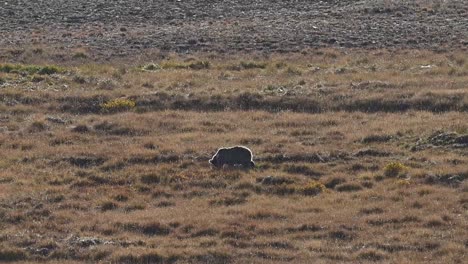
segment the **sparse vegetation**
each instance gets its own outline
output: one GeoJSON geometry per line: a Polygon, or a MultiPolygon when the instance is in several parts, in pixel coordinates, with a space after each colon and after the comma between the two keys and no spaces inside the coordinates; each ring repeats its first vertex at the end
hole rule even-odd
{"type": "Polygon", "coordinates": [[[399,162],[391,162],[384,167],[384,175],[388,177],[401,177],[405,176],[408,171],[408,167],[399,162]]]}
{"type": "Polygon", "coordinates": [[[103,111],[108,112],[113,112],[129,110],[135,107],[136,105],[135,101],[128,99],[123,98],[119,98],[107,102],[102,104],[101,106],[103,111]]]}
{"type": "Polygon", "coordinates": [[[0,72],[9,73],[14,73],[18,74],[25,73],[30,75],[37,74],[44,75],[48,75],[57,73],[61,73],[65,72],[65,69],[61,68],[62,67],[52,65],[46,66],[29,65],[13,64],[0,64],[0,72]]]}

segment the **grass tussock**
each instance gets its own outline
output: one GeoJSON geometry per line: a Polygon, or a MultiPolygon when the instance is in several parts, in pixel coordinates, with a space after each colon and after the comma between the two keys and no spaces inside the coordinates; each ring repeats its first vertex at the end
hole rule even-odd
{"type": "Polygon", "coordinates": [[[325,185],[317,181],[312,181],[308,183],[303,187],[299,190],[305,195],[312,196],[317,195],[325,191],[326,189],[325,185]]]}
{"type": "Polygon", "coordinates": [[[23,261],[27,256],[25,252],[21,250],[12,248],[4,248],[0,249],[0,261],[5,262],[12,262],[23,261]]]}
{"type": "Polygon", "coordinates": [[[0,72],[8,73],[23,74],[33,75],[34,74],[45,75],[49,75],[59,73],[64,73],[65,69],[58,66],[51,65],[45,66],[30,65],[10,64],[0,64],[0,72]]]}

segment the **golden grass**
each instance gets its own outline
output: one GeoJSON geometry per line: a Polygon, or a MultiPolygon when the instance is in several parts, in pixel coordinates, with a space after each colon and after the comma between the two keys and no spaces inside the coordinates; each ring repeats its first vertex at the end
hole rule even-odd
{"type": "MultiPolygon", "coordinates": [[[[454,263],[464,261],[467,249],[467,154],[466,150],[468,90],[466,55],[460,52],[436,53],[425,51],[361,51],[315,50],[302,54],[257,56],[204,54],[197,55],[136,58],[112,64],[88,63],[89,54],[59,64],[66,71],[32,82],[32,74],[0,73],[0,164],[0,261],[19,261],[149,263],[267,263],[276,262],[313,263],[355,262],[424,263],[454,263]],[[220,146],[245,145],[252,149],[257,167],[252,170],[229,168],[213,170],[207,161],[220,146]],[[143,71],[141,67],[151,62],[162,67],[143,71]]],[[[38,66],[48,50],[28,60],[38,66]]]]}

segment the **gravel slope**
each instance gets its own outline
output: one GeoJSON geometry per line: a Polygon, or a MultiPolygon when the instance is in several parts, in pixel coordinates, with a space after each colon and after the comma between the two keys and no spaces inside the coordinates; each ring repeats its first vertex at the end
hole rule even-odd
{"type": "Polygon", "coordinates": [[[445,1],[441,0],[414,1],[396,0],[364,0],[326,1],[304,0],[289,1],[269,0],[232,0],[228,1],[208,0],[177,0],[173,1],[151,0],[136,1],[124,0],[113,1],[95,0],[40,0],[36,1],[22,0],[7,0],[0,5],[0,44],[4,47],[35,43],[62,46],[86,46],[102,52],[111,52],[115,54],[133,53],[146,48],[155,48],[180,52],[201,50],[206,51],[247,51],[251,50],[274,51],[295,51],[310,47],[319,47],[412,48],[447,49],[468,47],[468,5],[466,0],[445,1]]]}

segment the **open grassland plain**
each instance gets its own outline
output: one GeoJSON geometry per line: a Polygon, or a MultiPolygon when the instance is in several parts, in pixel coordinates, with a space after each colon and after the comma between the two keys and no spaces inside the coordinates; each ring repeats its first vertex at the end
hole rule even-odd
{"type": "Polygon", "coordinates": [[[468,58],[464,51],[433,52],[418,50],[353,50],[317,49],[277,55],[204,53],[187,55],[155,52],[141,56],[94,62],[84,50],[57,51],[43,47],[3,50],[0,66],[0,262],[11,261],[69,263],[89,262],[136,263],[330,263],[338,262],[361,263],[461,263],[468,258],[468,58]],[[256,166],[252,171],[235,168],[212,169],[208,161],[219,146],[247,145],[253,152],[256,166]]]}

